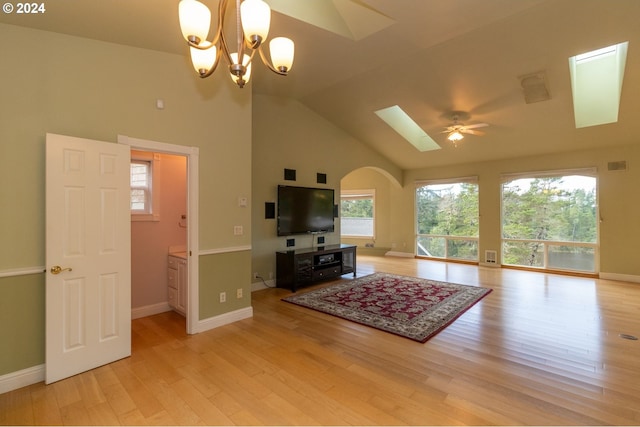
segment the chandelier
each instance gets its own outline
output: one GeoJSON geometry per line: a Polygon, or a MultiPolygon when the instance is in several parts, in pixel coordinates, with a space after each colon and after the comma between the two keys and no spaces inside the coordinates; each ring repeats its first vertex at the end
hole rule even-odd
{"type": "Polygon", "coordinates": [[[278,37],[271,40],[269,46],[271,61],[268,60],[262,48],[269,32],[271,9],[263,0],[236,0],[236,38],[235,51],[230,50],[230,46],[225,33],[225,14],[227,10],[228,0],[219,0],[217,20],[213,41],[207,41],[211,20],[211,12],[207,6],[196,0],[181,0],[179,4],[179,16],[181,31],[190,48],[191,62],[201,78],[209,77],[215,71],[223,55],[229,66],[229,70],[232,80],[241,88],[250,80],[251,66],[254,55],[258,53],[263,63],[273,72],[280,75],[286,75],[292,66],[294,54],[294,44],[292,40],[284,37],[278,37]]]}

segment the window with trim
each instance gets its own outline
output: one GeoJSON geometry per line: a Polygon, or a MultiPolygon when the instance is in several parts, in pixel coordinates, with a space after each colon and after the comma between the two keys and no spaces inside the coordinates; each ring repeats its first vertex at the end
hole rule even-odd
{"type": "Polygon", "coordinates": [[[580,169],[537,173],[506,175],[502,176],[502,263],[508,265],[552,270],[573,271],[594,273],[598,271],[598,226],[597,203],[597,182],[594,169],[580,169]]]}
{"type": "Polygon", "coordinates": [[[371,189],[369,190],[341,190],[341,197],[340,222],[341,228],[341,236],[348,237],[375,238],[375,190],[371,189]]]}
{"type": "Polygon", "coordinates": [[[152,211],[151,207],[152,197],[151,175],[152,167],[150,161],[132,160],[130,165],[131,193],[131,209],[132,213],[150,214],[152,211]]]}
{"type": "Polygon", "coordinates": [[[416,209],[416,255],[420,256],[478,262],[479,208],[478,186],[476,177],[467,177],[448,180],[420,181],[416,183],[416,197],[415,201],[416,209]]]}
{"type": "Polygon", "coordinates": [[[133,221],[159,221],[158,187],[155,183],[154,177],[157,173],[159,168],[159,155],[154,153],[140,152],[132,152],[132,156],[130,164],[130,205],[131,217],[133,221]]]}

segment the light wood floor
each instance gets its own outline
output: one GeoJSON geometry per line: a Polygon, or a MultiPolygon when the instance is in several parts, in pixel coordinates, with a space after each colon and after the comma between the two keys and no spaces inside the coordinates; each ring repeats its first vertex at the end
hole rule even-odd
{"type": "Polygon", "coordinates": [[[41,383],[0,395],[0,424],[17,425],[137,425],[459,425],[640,425],[640,342],[621,339],[620,333],[640,335],[640,285],[636,284],[420,260],[358,256],[358,276],[380,271],[494,288],[493,292],[425,345],[413,341],[280,301],[289,292],[280,288],[253,292],[254,317],[193,336],[186,336],[184,319],[170,312],[133,321],[133,353],[131,357],[48,386],[41,383]]]}

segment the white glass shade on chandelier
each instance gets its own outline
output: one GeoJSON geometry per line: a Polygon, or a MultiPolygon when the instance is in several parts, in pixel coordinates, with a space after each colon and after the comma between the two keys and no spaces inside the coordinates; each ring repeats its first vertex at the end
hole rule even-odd
{"type": "Polygon", "coordinates": [[[280,75],[287,75],[293,64],[294,52],[294,42],[286,37],[278,37],[271,40],[269,46],[271,61],[268,60],[262,49],[263,43],[267,38],[269,32],[271,13],[270,7],[262,0],[236,0],[236,36],[237,44],[233,53],[229,48],[225,33],[224,19],[227,7],[228,0],[219,0],[217,22],[213,41],[207,41],[211,22],[211,12],[207,6],[196,0],[181,0],[179,4],[179,19],[182,33],[190,48],[192,63],[196,71],[202,78],[209,77],[215,71],[223,55],[229,66],[229,71],[234,82],[241,88],[249,81],[251,73],[251,66],[254,55],[258,53],[263,63],[273,72],[280,75]],[[242,64],[237,58],[243,57],[242,64]]]}

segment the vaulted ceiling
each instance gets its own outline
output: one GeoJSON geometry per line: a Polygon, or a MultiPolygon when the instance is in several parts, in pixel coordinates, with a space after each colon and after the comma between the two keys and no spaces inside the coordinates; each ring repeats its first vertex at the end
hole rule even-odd
{"type": "MultiPolygon", "coordinates": [[[[249,88],[255,93],[292,97],[405,169],[569,151],[640,142],[640,59],[640,0],[266,0],[274,10],[270,37],[285,35],[296,41],[296,60],[288,77],[276,76],[256,62],[249,88]],[[579,129],[575,127],[568,57],[626,40],[629,44],[618,122],[579,129]],[[374,111],[397,104],[442,147],[438,150],[419,152],[378,117],[374,111]],[[440,131],[451,122],[454,111],[459,111],[465,124],[487,123],[484,136],[467,136],[455,148],[440,131]],[[550,100],[526,104],[520,77],[533,73],[544,73],[550,100]]],[[[173,53],[189,54],[179,30],[176,0],[48,0],[46,14],[29,16],[0,14],[0,22],[24,26],[173,53]]],[[[211,78],[229,78],[220,69],[211,78]]],[[[217,2],[202,0],[214,11],[217,2]]]]}

